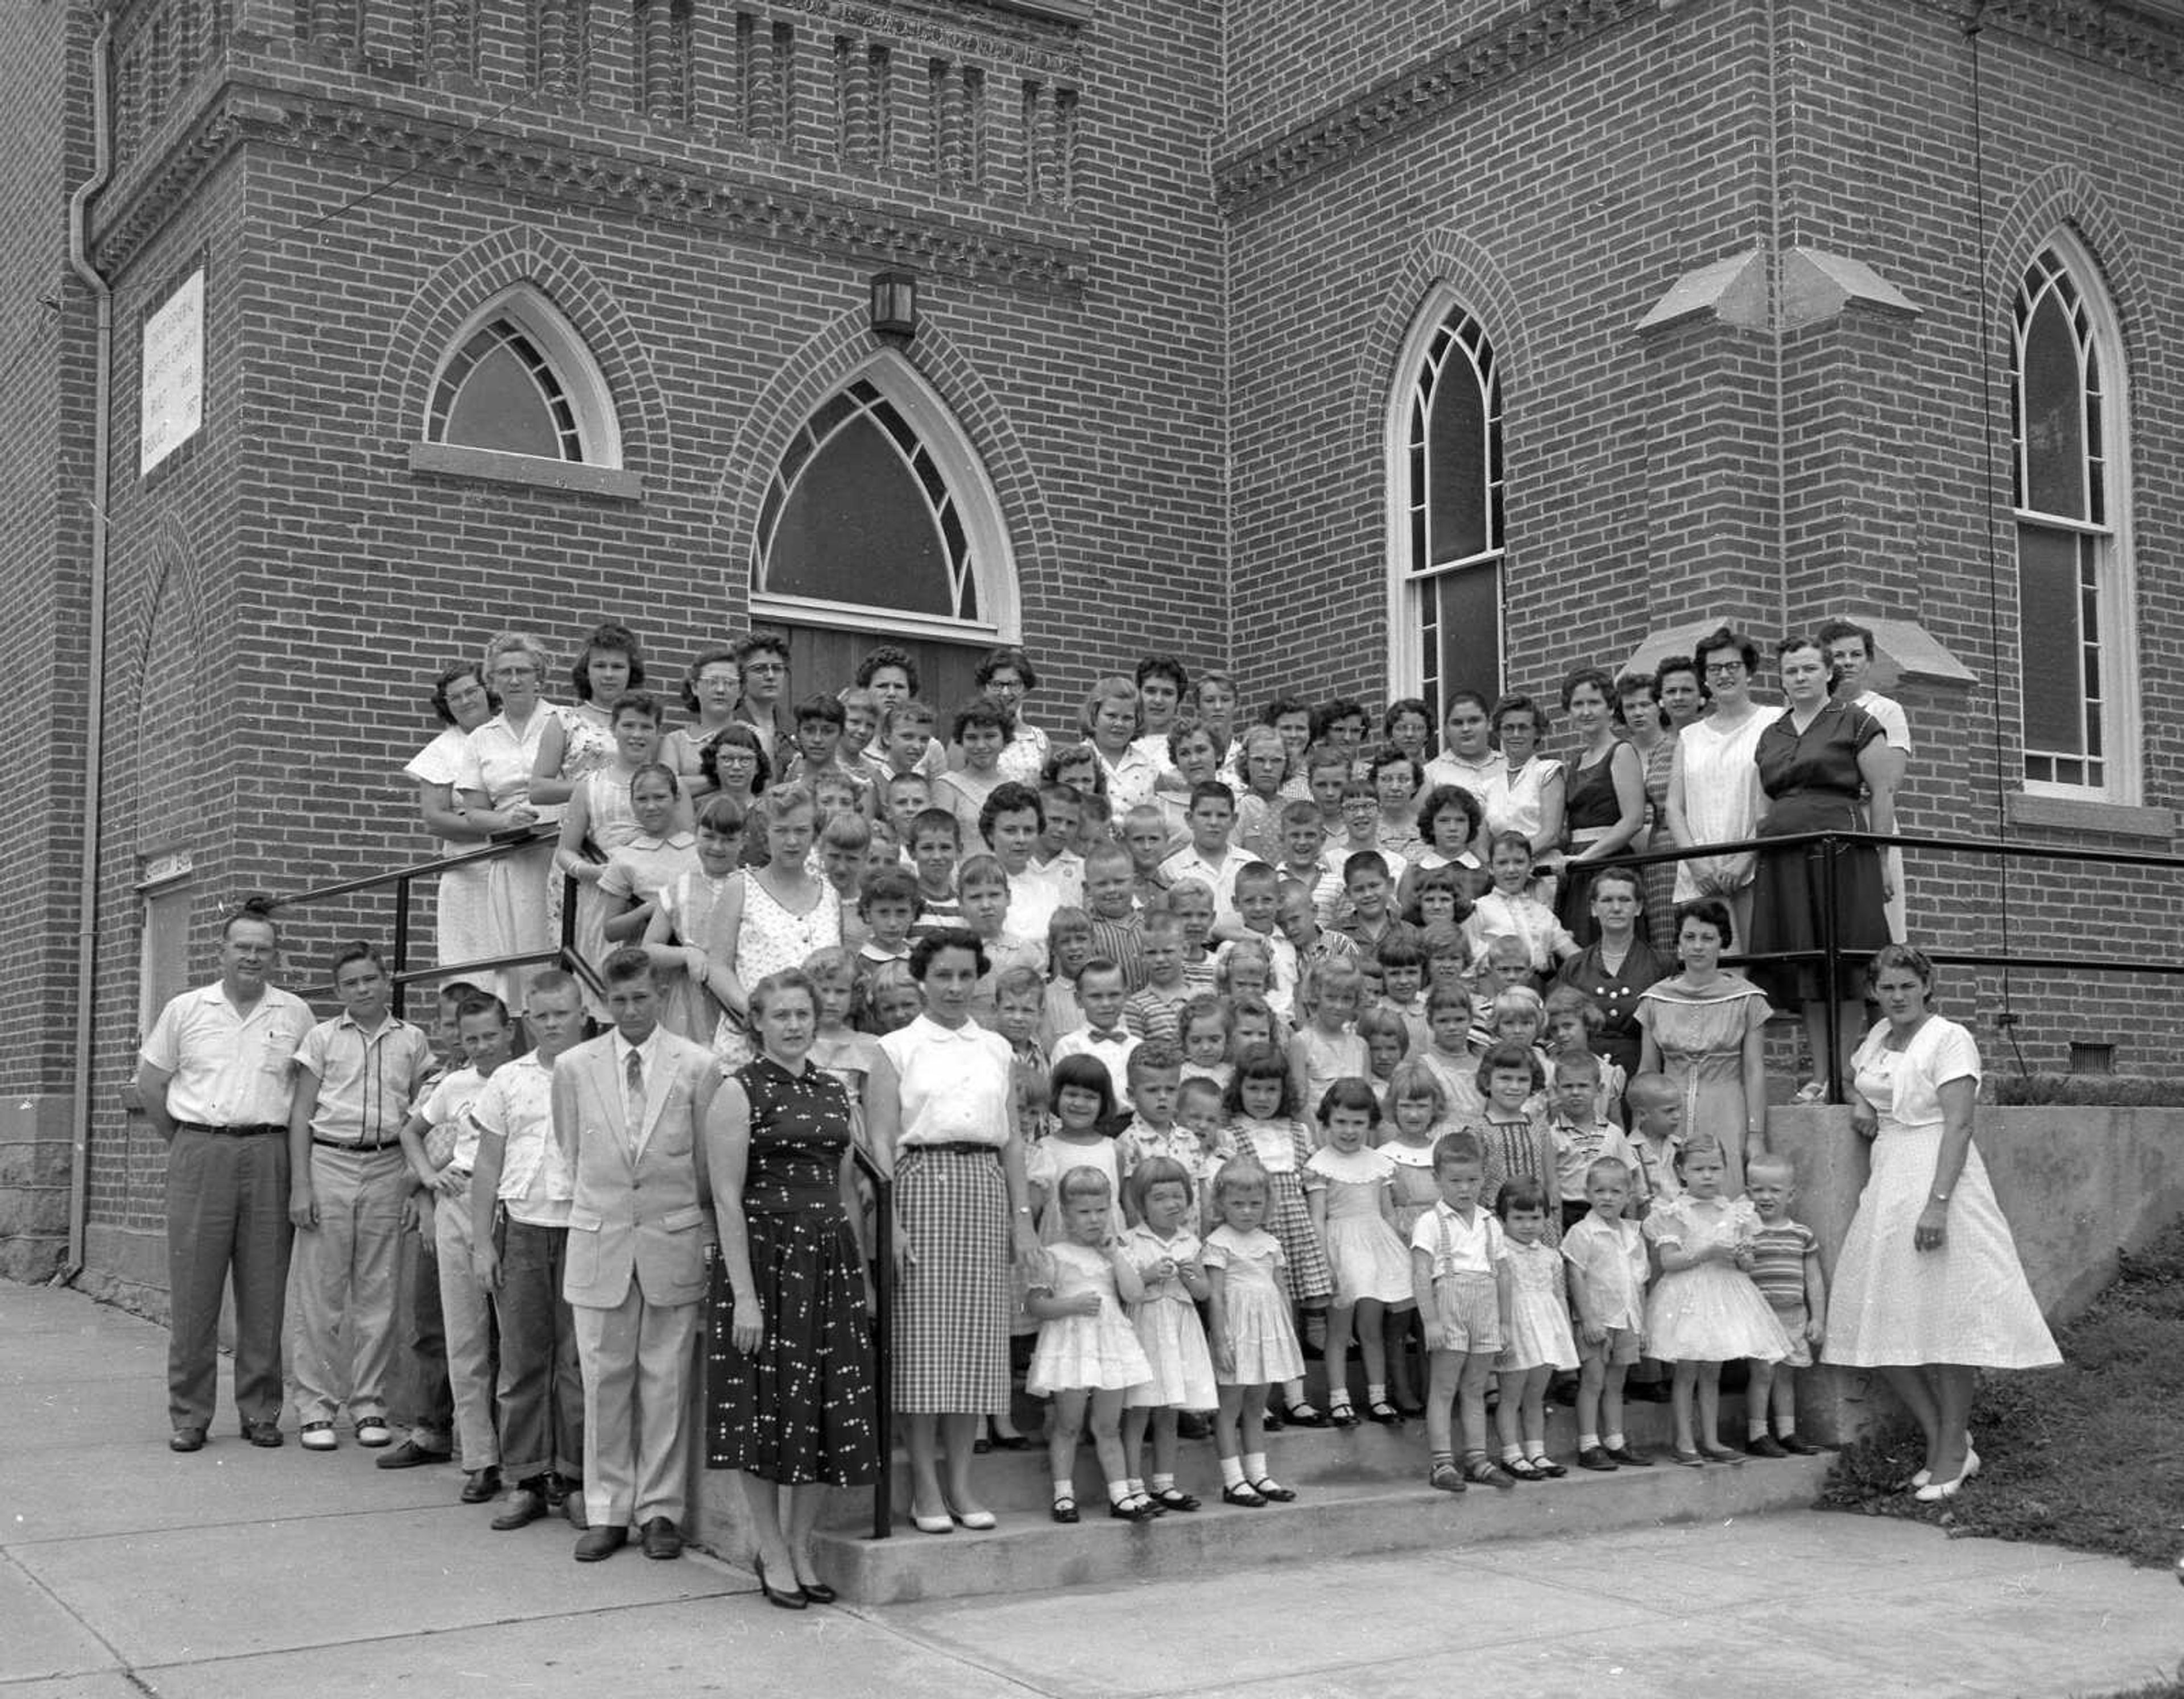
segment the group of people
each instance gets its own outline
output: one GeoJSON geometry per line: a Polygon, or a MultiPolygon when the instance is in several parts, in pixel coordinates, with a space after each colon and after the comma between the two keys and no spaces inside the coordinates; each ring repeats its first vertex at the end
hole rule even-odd
{"type": "Polygon", "coordinates": [[[577,653],[574,705],[549,702],[546,646],[511,632],[436,682],[443,733],[410,764],[426,822],[458,861],[441,876],[436,1033],[393,1017],[376,955],[359,944],[335,966],[345,1012],[323,1024],[265,978],[276,941],[267,916],[229,921],[220,984],[176,999],[146,1043],[139,1083],[171,1145],[175,1447],[198,1448],[211,1421],[210,1331],[230,1262],[238,1293],[237,1404],[253,1440],[279,1443],[281,1295],[296,1317],[291,1376],[305,1446],[390,1442],[384,1388],[404,1195],[423,1202],[445,1326],[454,1433],[416,1429],[384,1462],[458,1455],[472,1502],[515,1489],[494,1525],[520,1528],[561,1501],[602,1557],[634,1525],[652,1556],[680,1549],[682,1373],[705,1314],[707,1459],[744,1475],[769,1599],[794,1609],[825,1595],[810,1557],[824,1489],[873,1479],[880,1397],[903,1418],[914,1526],[933,1535],[994,1525],[975,1489],[978,1454],[1023,1443],[1018,1395],[1045,1400],[1056,1518],[1075,1520],[1078,1436],[1089,1426],[1112,1515],[1138,1522],[1198,1507],[1177,1477],[1178,1442],[1210,1422],[1227,1502],[1254,1507],[1294,1495],[1268,1472],[1265,1427],[1424,1417],[1435,1485],[1551,1477],[1541,1401],[1552,1375],[1578,1373],[1581,1468],[1636,1464],[1619,1416],[1625,1373],[1669,1384],[1679,1462],[1724,1456],[1712,1392],[1721,1362],[1754,1363],[1746,1444],[1761,1455],[1799,1448],[1791,1374],[1811,1357],[1884,1368],[1929,1436],[1924,1487],[1954,1490],[1977,1466],[1964,1429],[1971,1369],[2053,1357],[1970,1138],[1979,1061],[1965,1031],[1928,1011],[1925,958],[1888,944],[1901,874],[1868,846],[1837,856],[1829,894],[1802,846],[1752,855],[1735,844],[1830,827],[1886,834],[1908,741],[1899,710],[1860,688],[1871,634],[1846,625],[1776,646],[1786,708],[1756,705],[1757,646],[1726,628],[1646,677],[1573,671],[1559,694],[1578,743],[1566,762],[1544,755],[1551,716],[1534,698],[1451,692],[1445,710],[1276,697],[1245,727],[1234,678],[1155,655],[1095,685],[1067,739],[1026,712],[1039,674],[1022,650],[994,649],[943,728],[905,650],[878,647],[838,688],[792,694],[786,642],[763,632],[692,658],[672,728],[633,631],[599,626],[577,653]],[[1805,1005],[1819,1075],[1828,1000],[1852,1037],[1862,1010],[1810,960],[1830,909],[1886,1016],[1844,1065],[1857,1123],[1878,1139],[1873,1184],[1826,1290],[1787,1164],[1766,1151],[1762,1046],[1770,988],[1805,1005]],[[867,1326],[877,1236],[870,1168],[893,1196],[892,1383],[877,1384],[867,1326]],[[1622,854],[1718,844],[1724,852],[1632,868],[1622,854]],[[553,961],[562,901],[574,902],[575,973],[553,961]],[[1722,964],[1736,951],[1766,958],[1766,988],[1722,964]],[[1303,1386],[1307,1342],[1324,1365],[1318,1401],[1303,1386]]]}

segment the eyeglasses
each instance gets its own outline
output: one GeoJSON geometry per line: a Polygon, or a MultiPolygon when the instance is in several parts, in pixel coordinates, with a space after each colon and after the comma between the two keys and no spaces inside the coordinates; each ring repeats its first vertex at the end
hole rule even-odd
{"type": "Polygon", "coordinates": [[[723,748],[716,750],[716,764],[720,762],[735,762],[745,764],[755,764],[757,759],[756,753],[747,749],[735,748],[723,748]]]}
{"type": "Polygon", "coordinates": [[[1745,665],[1741,661],[1708,664],[1703,670],[1705,676],[1713,677],[1732,677],[1746,671],[1745,665]]]}
{"type": "Polygon", "coordinates": [[[750,661],[744,665],[744,674],[774,674],[785,672],[787,669],[785,663],[776,661],[750,661]]]}

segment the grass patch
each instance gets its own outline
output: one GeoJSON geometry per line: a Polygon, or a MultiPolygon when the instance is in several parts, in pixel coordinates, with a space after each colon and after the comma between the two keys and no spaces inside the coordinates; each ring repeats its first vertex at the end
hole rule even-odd
{"type": "MultiPolygon", "coordinates": [[[[2184,1548],[2184,1428],[2175,1414],[2184,1404],[2184,1223],[2179,1223],[2143,1251],[2125,1256],[2117,1276],[2086,1312],[2058,1337],[2066,1363],[2054,1369],[1981,1374],[1970,1425],[1983,1462],[1982,1473],[1953,1501],[1924,1506],[1899,1487],[1919,1466],[1924,1451],[1915,1425],[1900,1418],[1841,1452],[1820,1497],[1820,1507],[1929,1522],[1958,1535],[2041,1542],[2126,1557],[2140,1565],[2170,1565],[2184,1548]]],[[[2173,1684],[2144,1689],[2145,1696],[2184,1697],[2184,1687],[2173,1684]]]]}

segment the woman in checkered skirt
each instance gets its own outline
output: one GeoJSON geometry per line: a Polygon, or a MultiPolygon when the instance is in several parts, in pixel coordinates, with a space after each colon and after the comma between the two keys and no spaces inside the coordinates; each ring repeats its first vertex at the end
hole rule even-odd
{"type": "Polygon", "coordinates": [[[1027,1260],[1039,1251],[1026,1193],[1022,1145],[1012,1136],[1011,1044],[970,1019],[972,993],[990,964],[973,933],[950,927],[922,936],[911,950],[910,972],[922,990],[925,1011],[908,1026],[883,1037],[867,1086],[866,1117],[876,1150],[892,1166],[900,1267],[893,1311],[894,1407],[905,1418],[915,1525],[927,1534],[994,1528],[996,1520],[972,1496],[970,1468],[980,1422],[1008,1407],[1011,1255],[1027,1260]],[[944,1488],[938,1469],[942,1440],[948,1462],[944,1488]]]}

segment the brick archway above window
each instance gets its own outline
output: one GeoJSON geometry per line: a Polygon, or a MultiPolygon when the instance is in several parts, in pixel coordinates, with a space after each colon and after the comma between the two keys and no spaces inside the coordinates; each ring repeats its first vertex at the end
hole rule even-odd
{"type": "Polygon", "coordinates": [[[575,256],[536,231],[503,230],[483,239],[444,265],[424,287],[390,336],[376,401],[380,439],[421,471],[507,479],[588,493],[636,498],[665,460],[667,440],[666,401],[639,339],[605,290],[575,256]]]}

